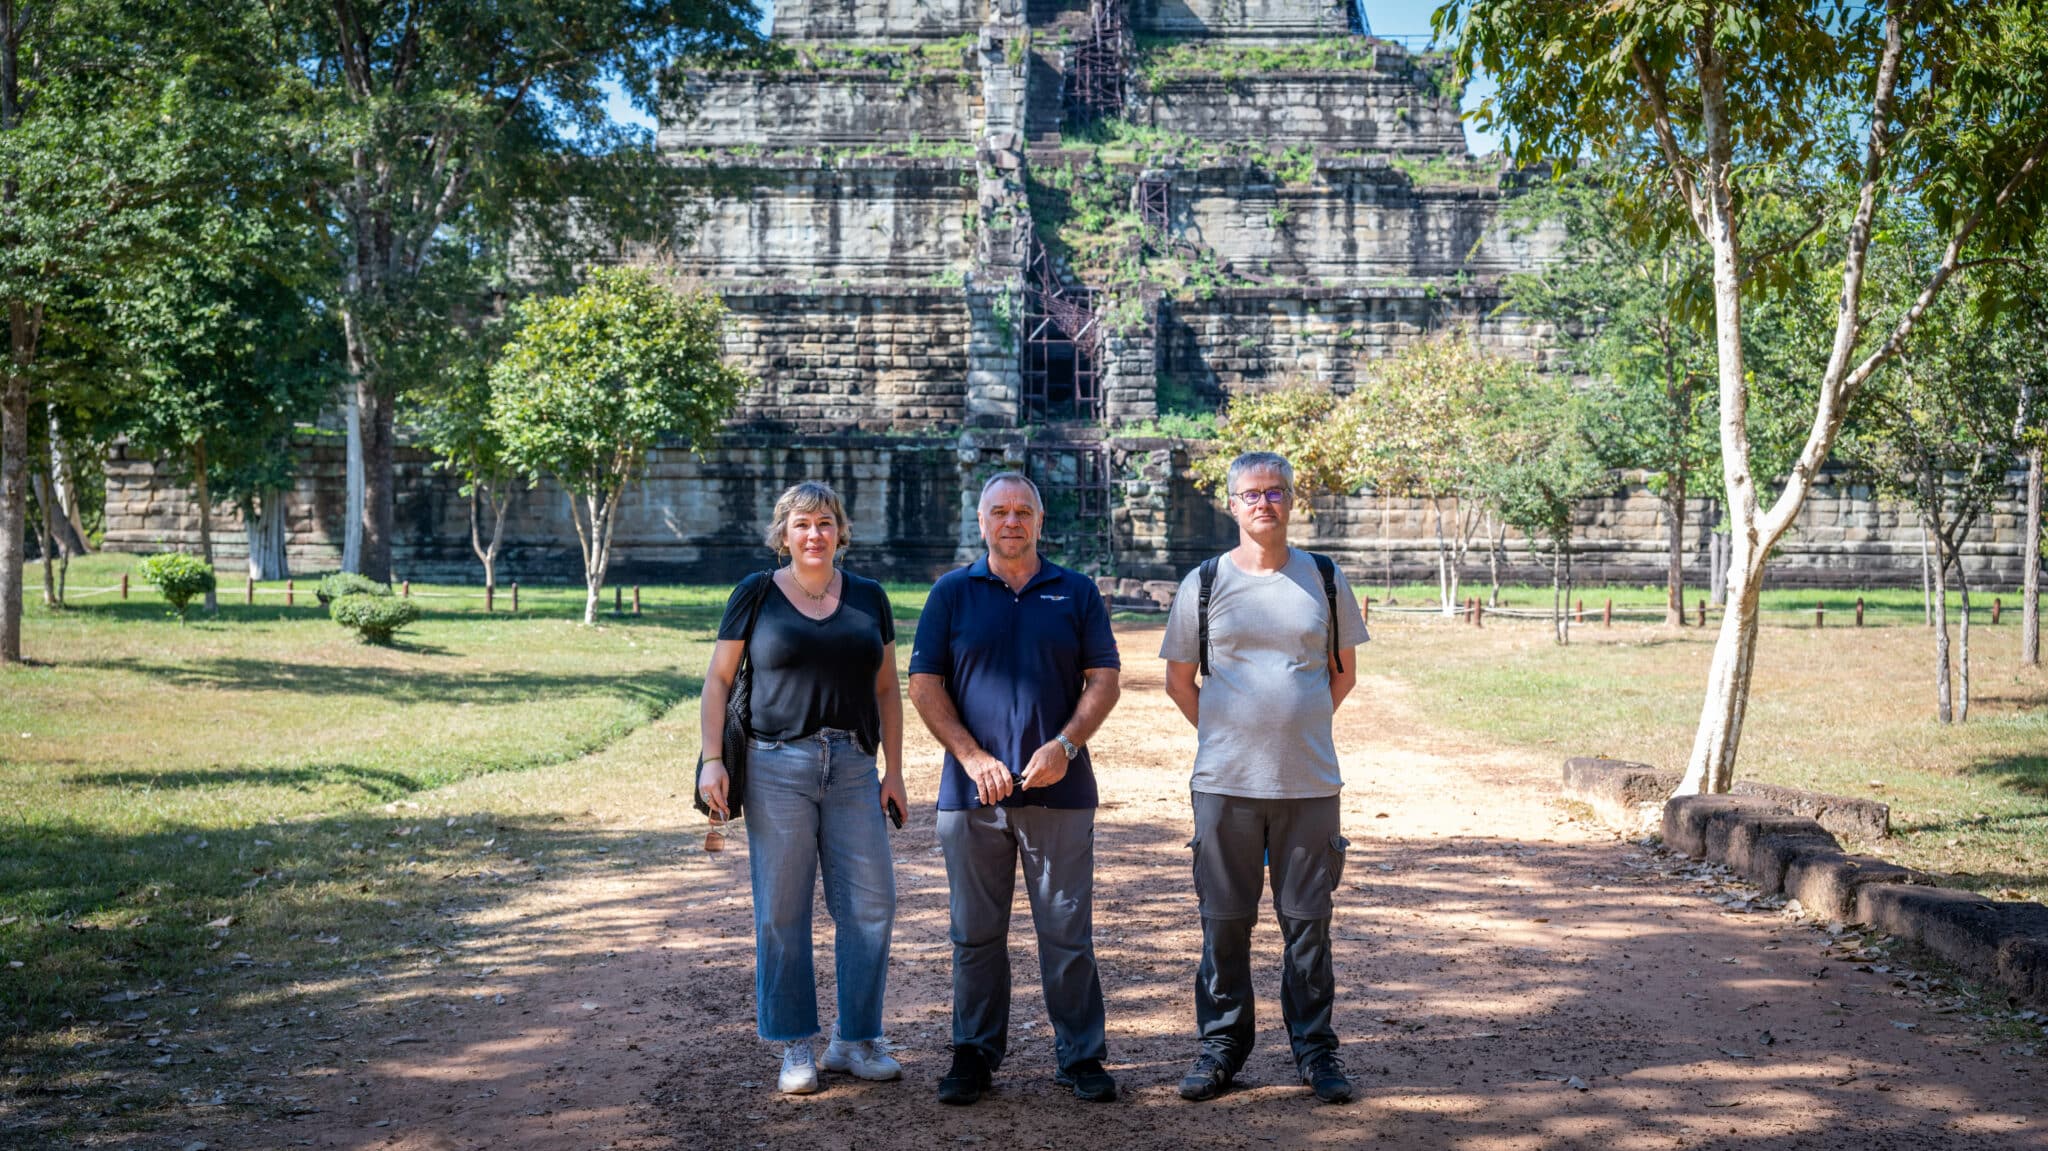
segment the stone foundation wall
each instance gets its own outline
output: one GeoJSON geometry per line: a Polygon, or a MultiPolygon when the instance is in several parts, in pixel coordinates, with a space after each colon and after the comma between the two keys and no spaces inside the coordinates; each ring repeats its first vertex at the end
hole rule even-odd
{"type": "Polygon", "coordinates": [[[956,428],[965,420],[970,314],[964,294],[957,289],[921,288],[771,291],[752,286],[722,293],[730,313],[724,343],[727,358],[755,376],[759,384],[743,398],[738,421],[751,430],[776,433],[911,432],[956,428]]]}
{"type": "Polygon", "coordinates": [[[775,73],[743,72],[688,77],[683,102],[670,107],[662,118],[656,144],[663,149],[742,147],[813,149],[822,146],[971,140],[980,116],[979,90],[973,75],[922,74],[907,82],[883,72],[775,73]]]}
{"type": "MultiPolygon", "coordinates": [[[[1109,442],[1116,483],[1113,520],[1118,576],[1139,580],[1176,579],[1201,560],[1234,545],[1237,529],[1218,499],[1192,484],[1187,470],[1196,446],[1168,440],[1124,439],[1109,442]]],[[[1874,499],[1869,490],[1835,474],[1823,474],[1794,527],[1773,552],[1765,586],[1884,587],[1920,584],[1920,537],[1911,509],[1874,499]]],[[[1397,583],[1437,578],[1434,506],[1421,500],[1345,497],[1320,500],[1312,517],[1295,521],[1297,545],[1332,554],[1361,588],[1383,583],[1389,569],[1397,583]]],[[[1640,484],[1618,484],[1612,494],[1578,505],[1573,567],[1578,583],[1663,584],[1667,563],[1667,527],[1661,501],[1640,484]]],[[[1963,549],[1963,561],[1978,589],[2012,589],[2023,574],[2023,472],[2012,474],[2008,491],[1963,549]]],[[[1697,499],[1687,502],[1686,575],[1693,587],[1705,588],[1710,572],[1705,527],[1719,520],[1714,501],[1697,499]]],[[[1502,576],[1508,582],[1547,584],[1551,578],[1549,553],[1511,531],[1502,548],[1502,576]]],[[[1476,539],[1460,572],[1467,583],[1486,579],[1486,544],[1476,539]]]]}
{"type": "MultiPolygon", "coordinates": [[[[842,437],[826,442],[739,434],[701,457],[679,448],[653,452],[647,477],[628,492],[614,538],[611,582],[725,582],[766,565],[770,558],[762,540],[776,498],[788,484],[811,477],[831,483],[846,503],[854,541],[848,567],[879,578],[924,581],[953,566],[957,549],[960,473],[951,438],[842,437]]],[[[481,566],[470,548],[467,505],[454,478],[431,469],[422,453],[400,448],[396,467],[397,498],[394,567],[396,578],[481,584],[481,566]]],[[[116,452],[107,463],[107,550],[118,552],[197,551],[199,523],[189,490],[164,482],[152,462],[116,452]]],[[[336,438],[323,437],[300,443],[299,482],[287,500],[291,529],[288,558],[295,576],[338,569],[343,527],[345,448],[336,438]]],[[[507,517],[499,581],[574,582],[581,578],[581,562],[565,496],[550,483],[519,495],[507,517]]],[[[232,506],[214,509],[216,564],[225,574],[246,558],[246,534],[232,506]]]]}
{"type": "Polygon", "coordinates": [[[1456,92],[1442,97],[1425,93],[1404,75],[1353,71],[1326,73],[1265,73],[1236,79],[1180,78],[1158,84],[1135,98],[1128,117],[1134,122],[1208,141],[1251,141],[1286,147],[1310,145],[1343,152],[1386,152],[1462,156],[1466,146],[1456,92]]]}
{"type": "Polygon", "coordinates": [[[678,160],[678,167],[691,174],[702,190],[682,209],[698,216],[693,242],[679,253],[676,271],[709,279],[755,278],[813,283],[847,280],[928,282],[965,273],[975,250],[967,225],[975,210],[975,170],[972,160],[854,158],[827,165],[795,163],[775,167],[718,169],[678,160]]]}
{"type": "MultiPolygon", "coordinates": [[[[972,504],[983,475],[1021,464],[1032,447],[1016,435],[780,437],[738,432],[702,457],[677,448],[656,451],[647,478],[630,492],[617,529],[613,579],[623,583],[724,582],[765,565],[761,541],[779,491],[802,478],[833,483],[846,502],[856,542],[848,566],[879,578],[925,581],[977,554],[972,504]]],[[[1109,439],[1114,575],[1133,580],[1172,580],[1235,542],[1235,527],[1219,503],[1188,479],[1191,446],[1167,439],[1109,439]]],[[[1916,586],[1920,580],[1920,542],[1910,514],[1833,475],[1824,477],[1767,570],[1767,586],[1916,586]]],[[[1390,569],[1396,581],[1435,579],[1434,513],[1423,501],[1354,497],[1321,501],[1313,517],[1297,522],[1297,543],[1335,556],[1360,588],[1378,587],[1390,569]]],[[[467,506],[451,476],[429,470],[422,454],[400,450],[395,565],[399,578],[480,583],[482,570],[469,549],[467,506]]],[[[1579,583],[1662,584],[1666,529],[1660,502],[1640,485],[1619,485],[1611,495],[1579,506],[1575,569],[1579,583]]],[[[107,465],[107,549],[121,553],[197,548],[197,518],[187,491],[162,479],[152,462],[116,452],[107,465]]],[[[337,437],[302,441],[299,483],[289,500],[292,569],[303,576],[337,568],[342,534],[343,449],[337,437]]],[[[580,560],[564,497],[550,485],[520,495],[507,522],[500,581],[567,582],[580,578],[580,560]]],[[[1963,559],[1982,594],[2010,592],[2022,578],[2020,473],[2010,491],[1965,546],[1963,559]]],[[[1504,545],[1504,579],[1547,584],[1549,558],[1512,533],[1504,545]]],[[[1710,573],[1701,527],[1716,519],[1707,501],[1694,500],[1688,508],[1687,579],[1702,589],[1710,573]]],[[[216,562],[229,573],[246,554],[245,535],[232,507],[215,509],[216,562]]],[[[1468,584],[1486,579],[1485,544],[1476,542],[1462,570],[1468,584]]]]}

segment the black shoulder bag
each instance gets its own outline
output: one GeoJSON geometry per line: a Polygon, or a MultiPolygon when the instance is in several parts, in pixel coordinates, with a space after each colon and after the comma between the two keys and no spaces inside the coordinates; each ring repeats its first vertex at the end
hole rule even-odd
{"type": "MultiPolygon", "coordinates": [[[[729,781],[726,807],[728,820],[739,817],[743,806],[748,748],[751,687],[751,661],[748,649],[762,607],[773,580],[773,571],[764,573],[752,591],[751,598],[745,609],[745,624],[741,635],[742,655],[727,698],[721,741],[721,756],[729,781]]],[[[693,807],[708,817],[713,813],[701,790],[704,760],[700,752],[697,773],[698,786],[693,792],[693,807]]]]}

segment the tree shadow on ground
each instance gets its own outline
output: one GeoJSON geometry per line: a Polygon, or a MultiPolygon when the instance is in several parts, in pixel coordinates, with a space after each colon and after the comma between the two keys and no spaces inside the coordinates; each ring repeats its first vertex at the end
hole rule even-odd
{"type": "MultiPolygon", "coordinates": [[[[1996,777],[2006,786],[2028,795],[2048,797],[2048,753],[2021,753],[1982,760],[1967,768],[1972,773],[1996,777]]],[[[2038,818],[2048,818],[2048,809],[2033,814],[2038,818]]]]}
{"type": "Polygon", "coordinates": [[[533,671],[498,671],[403,669],[337,666],[318,662],[227,656],[194,658],[174,663],[138,658],[93,659],[73,662],[72,667],[137,674],[175,687],[247,692],[292,692],[328,699],[353,696],[397,700],[410,703],[509,704],[549,694],[604,694],[644,706],[656,715],[701,688],[701,677],[670,669],[651,669],[627,675],[533,671]]]}

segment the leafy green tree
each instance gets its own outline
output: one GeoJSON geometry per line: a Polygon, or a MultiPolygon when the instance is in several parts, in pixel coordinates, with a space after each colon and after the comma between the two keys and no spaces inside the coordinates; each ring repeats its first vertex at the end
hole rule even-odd
{"type": "Polygon", "coordinates": [[[508,278],[503,263],[517,233],[523,275],[538,274],[610,249],[624,235],[658,242],[678,224],[667,170],[646,133],[611,124],[600,80],[615,80],[640,109],[656,109],[661,77],[680,56],[728,53],[760,45],[756,10],[747,0],[402,0],[281,0],[266,6],[299,111],[300,160],[323,211],[349,370],[349,507],[343,566],[383,581],[390,577],[393,512],[394,402],[413,381],[403,378],[407,351],[440,332],[451,308],[477,298],[491,277],[508,278]]]}
{"type": "Polygon", "coordinates": [[[411,425],[434,456],[438,467],[457,476],[468,504],[471,547],[483,566],[486,589],[496,589],[495,566],[501,547],[504,522],[516,491],[517,472],[506,459],[503,441],[491,422],[490,364],[499,325],[494,324],[443,342],[445,355],[441,369],[427,375],[429,382],[408,392],[405,397],[411,425]]]}
{"type": "Polygon", "coordinates": [[[1722,468],[1731,530],[1729,597],[1680,794],[1725,791],[1731,786],[1754,663],[1762,576],[1770,552],[1798,515],[1859,391],[1904,344],[1960,267],[1977,254],[2001,251],[2030,235],[2044,205],[2041,169],[2048,150],[2048,3],[2038,0],[1885,4],[1635,0],[1582,4],[1537,0],[1450,0],[1433,18],[1465,71],[1482,68],[1500,81],[1478,118],[1510,129],[1516,158],[1570,166],[1585,159],[1632,165],[1646,204],[1674,201],[1710,249],[1722,468]],[[1773,290],[1773,266],[1748,225],[1757,203],[1831,185],[1843,193],[1810,196],[1815,217],[1797,250],[1824,255],[1840,277],[1827,355],[1807,369],[1817,394],[1807,435],[1780,492],[1765,505],[1770,476],[1755,469],[1748,439],[1752,378],[1744,363],[1745,300],[1773,290]],[[1878,315],[1863,297],[1877,213],[1882,202],[1905,194],[1920,202],[1940,242],[1939,257],[1900,307],[1878,315]]]}
{"type": "Polygon", "coordinates": [[[1524,370],[1497,378],[1487,418],[1477,437],[1485,448],[1475,454],[1473,486],[1495,507],[1504,523],[1523,532],[1533,544],[1546,544],[1551,554],[1554,636],[1560,645],[1569,643],[1569,615],[1565,610],[1574,586],[1572,565],[1575,512],[1578,502],[1613,486],[1612,474],[1594,447],[1594,428],[1601,419],[1593,405],[1563,377],[1524,370]]]}
{"type": "MultiPolygon", "coordinates": [[[[1970,587],[1961,554],[1967,537],[2007,489],[2012,465],[2020,453],[2021,388],[2024,375],[2013,371],[2025,339],[2021,316],[1984,314],[1970,297],[1954,291],[1931,308],[1904,349],[1860,393],[1840,446],[1841,455],[1884,496],[1912,506],[1932,549],[1936,718],[1941,724],[1967,720],[1970,700],[1970,587]],[[1961,594],[1960,660],[1952,658],[1948,604],[1951,585],[1961,594]]],[[[1877,279],[1891,283],[1917,281],[1927,255],[1906,250],[1883,252],[1877,279]]]]}
{"type": "Polygon", "coordinates": [[[56,392],[64,377],[44,361],[45,350],[59,344],[89,346],[104,301],[125,291],[135,270],[170,251],[204,251],[204,237],[223,203],[217,192],[266,149],[253,144],[265,133],[264,69],[253,63],[239,5],[223,9],[150,0],[0,0],[0,310],[6,317],[10,347],[0,378],[0,663],[19,662],[24,535],[30,451],[29,406],[37,396],[57,398],[60,413],[70,407],[56,392]]]}
{"type": "Polygon", "coordinates": [[[710,443],[749,380],[721,360],[720,337],[725,308],[713,295],[673,291],[638,269],[597,268],[574,295],[532,298],[514,308],[515,334],[490,372],[491,429],[502,441],[505,461],[535,482],[548,475],[567,493],[583,559],[587,590],[585,624],[595,623],[621,497],[644,468],[648,451],[666,439],[679,438],[695,449],[710,443]]]}

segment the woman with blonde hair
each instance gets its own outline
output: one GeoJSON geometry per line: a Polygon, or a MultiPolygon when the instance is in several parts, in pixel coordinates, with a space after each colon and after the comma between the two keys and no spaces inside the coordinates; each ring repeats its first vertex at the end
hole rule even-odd
{"type": "Polygon", "coordinates": [[[882,1040],[881,1017],[895,907],[895,884],[884,814],[899,821],[907,805],[901,765],[902,717],[890,605],[880,584],[842,570],[836,561],[851,539],[843,504],[829,485],[808,481],[791,486],[777,500],[766,543],[789,563],[744,579],[731,595],[702,689],[700,798],[718,819],[737,801],[747,829],[757,948],[756,991],[758,1034],[785,1047],[779,1087],[787,1094],[816,1092],[820,1067],[876,1081],[899,1078],[902,1070],[882,1040]],[[812,952],[812,889],[822,869],[827,910],[833,921],[838,1010],[833,1036],[821,1059],[811,1045],[820,1030],[812,952]],[[745,718],[747,750],[741,793],[732,796],[722,750],[729,698],[744,659],[751,679],[745,718]],[[877,775],[877,752],[887,767],[877,775]]]}

